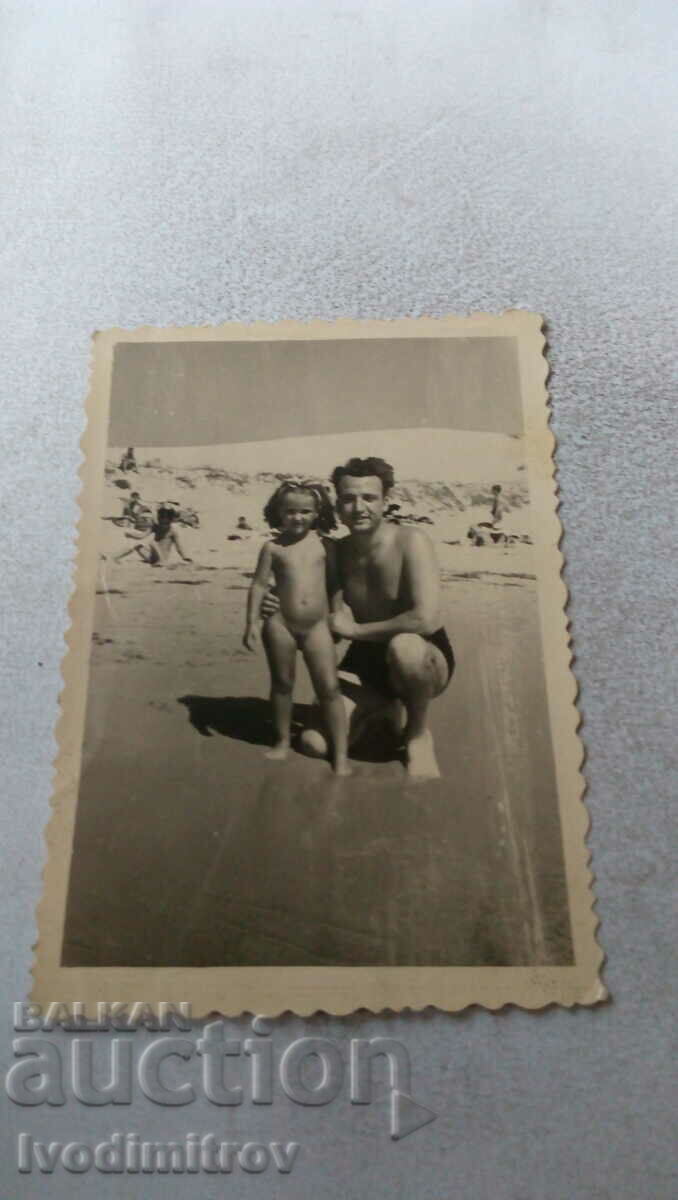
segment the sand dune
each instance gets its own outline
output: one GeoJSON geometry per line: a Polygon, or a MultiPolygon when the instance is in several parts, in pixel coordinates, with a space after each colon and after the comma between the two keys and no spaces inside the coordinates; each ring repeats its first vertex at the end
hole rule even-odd
{"type": "MultiPolygon", "coordinates": [[[[307,438],[296,442],[297,455],[281,453],[282,441],[247,447],[174,448],[158,450],[137,448],[138,473],[123,477],[118,470],[119,451],[109,451],[101,516],[118,516],[132,487],[140,492],[143,500],[152,506],[170,498],[195,509],[200,518],[200,530],[187,530],[184,537],[190,556],[209,565],[245,564],[257,552],[252,545],[271,533],[263,518],[264,505],[282,477],[294,470],[305,475],[313,460],[313,447],[308,444],[323,442],[324,466],[340,461],[356,444],[343,435],[328,439],[307,438]],[[237,521],[243,516],[252,530],[237,543],[237,521]],[[335,443],[330,453],[325,449],[328,442],[335,443]],[[243,470],[246,464],[257,470],[243,470]]],[[[530,535],[531,528],[527,482],[520,470],[520,441],[502,435],[468,434],[469,459],[454,473],[439,474],[439,468],[448,467],[443,451],[451,442],[451,431],[442,431],[447,439],[427,464],[423,464],[416,445],[412,453],[392,456],[394,463],[412,464],[416,459],[424,472],[416,476],[401,468],[398,483],[388,499],[399,506],[399,515],[419,522],[439,549],[442,566],[452,567],[448,548],[454,544],[457,561],[461,550],[466,550],[468,527],[489,519],[492,483],[501,482],[506,511],[501,530],[512,535],[530,535]],[[495,474],[479,473],[475,454],[480,441],[499,455],[499,447],[509,445],[514,458],[498,461],[495,474]]],[[[424,436],[431,451],[430,431],[396,431],[391,438],[380,433],[380,450],[390,452],[405,433],[421,450],[424,436]]],[[[530,570],[530,546],[488,547],[492,560],[520,557],[522,570],[530,570]]],[[[124,532],[107,521],[102,551],[113,554],[124,548],[124,532]]],[[[471,551],[470,565],[477,568],[479,551],[471,551]]]]}
{"type": "MultiPolygon", "coordinates": [[[[522,439],[502,434],[425,428],[384,430],[200,447],[136,447],[137,462],[176,468],[211,467],[249,475],[265,472],[285,472],[328,478],[336,464],[356,455],[363,457],[373,455],[383,457],[394,466],[397,479],[444,480],[455,479],[461,482],[508,480],[518,480],[524,464],[522,439]]],[[[117,463],[124,449],[111,447],[108,456],[117,463]]]]}

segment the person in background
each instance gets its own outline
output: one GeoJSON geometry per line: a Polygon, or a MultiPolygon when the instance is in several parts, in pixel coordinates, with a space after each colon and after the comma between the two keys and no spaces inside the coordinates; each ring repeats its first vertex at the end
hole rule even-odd
{"type": "Polygon", "coordinates": [[[496,528],[500,523],[503,517],[508,510],[508,506],[503,499],[501,485],[497,484],[492,486],[491,515],[491,525],[496,528]]]}
{"type": "Polygon", "coordinates": [[[173,547],[184,562],[191,563],[192,559],[185,553],[175,526],[180,512],[175,502],[167,501],[158,506],[156,520],[153,525],[151,538],[138,543],[115,557],[114,561],[118,562],[135,552],[143,561],[154,567],[166,565],[173,547]]]}
{"type": "Polygon", "coordinates": [[[124,504],[122,517],[127,517],[133,522],[142,508],[141,497],[139,491],[132,491],[129,498],[124,504]]]}

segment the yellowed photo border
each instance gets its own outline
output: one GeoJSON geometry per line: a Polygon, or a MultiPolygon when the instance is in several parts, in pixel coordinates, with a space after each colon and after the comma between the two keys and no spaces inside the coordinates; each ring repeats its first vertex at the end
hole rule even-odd
{"type": "Polygon", "coordinates": [[[566,613],[567,589],[561,577],[560,524],[553,458],[555,439],[550,430],[542,316],[514,310],[499,317],[482,314],[463,318],[227,325],[211,328],[113,330],[95,334],[91,385],[84,438],[78,551],[63,676],[53,808],[46,834],[47,852],[43,895],[38,912],[38,931],[32,1000],[44,1004],[55,1001],[93,1006],[99,1001],[189,1002],[196,1017],[215,1011],[231,1016],[245,1011],[273,1016],[287,1009],[303,1016],[319,1010],[338,1015],[357,1010],[419,1010],[429,1005],[454,1012],[474,1003],[494,1010],[510,1003],[532,1009],[551,1004],[592,1005],[607,998],[599,974],[604,956],[595,938],[596,925],[586,842],[588,818],[583,799],[582,750],[566,613]],[[342,967],[67,968],[59,965],[80,770],[98,553],[99,500],[105,464],[113,351],[117,343],[419,338],[491,338],[517,339],[547,696],[554,750],[575,965],[559,967],[342,967]]]}

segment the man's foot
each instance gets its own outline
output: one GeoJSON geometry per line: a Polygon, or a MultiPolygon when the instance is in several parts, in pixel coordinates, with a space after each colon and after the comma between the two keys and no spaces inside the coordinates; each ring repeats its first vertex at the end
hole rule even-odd
{"type": "Polygon", "coordinates": [[[274,761],[284,761],[288,755],[290,747],[288,743],[278,743],[266,751],[264,756],[267,760],[274,761]]]}
{"type": "Polygon", "coordinates": [[[415,779],[440,779],[440,772],[436,758],[432,733],[427,730],[425,732],[415,737],[410,738],[406,743],[406,769],[409,777],[415,779]]]}

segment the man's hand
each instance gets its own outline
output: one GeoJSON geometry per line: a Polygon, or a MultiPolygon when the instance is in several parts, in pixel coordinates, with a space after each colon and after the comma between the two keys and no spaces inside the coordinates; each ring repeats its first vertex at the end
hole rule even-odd
{"type": "Polygon", "coordinates": [[[331,631],[341,638],[352,639],[355,637],[357,626],[350,608],[347,604],[343,604],[337,612],[330,615],[329,622],[331,631]]]}
{"type": "Polygon", "coordinates": [[[280,609],[280,604],[278,596],[269,589],[265,594],[261,603],[260,612],[262,619],[266,619],[274,615],[280,609]]]}
{"type": "Polygon", "coordinates": [[[258,626],[252,625],[248,626],[243,637],[243,644],[247,650],[254,651],[259,643],[260,639],[260,632],[258,626]]]}

